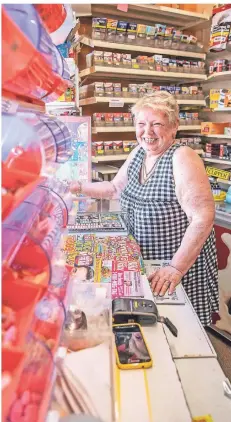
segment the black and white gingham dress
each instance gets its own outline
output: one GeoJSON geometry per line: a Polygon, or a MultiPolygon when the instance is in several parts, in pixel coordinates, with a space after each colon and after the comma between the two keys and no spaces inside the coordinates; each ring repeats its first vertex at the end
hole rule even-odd
{"type": "MultiPolygon", "coordinates": [[[[144,151],[141,147],[128,167],[128,183],[121,195],[121,207],[123,211],[127,212],[128,218],[128,225],[131,233],[140,245],[143,258],[147,260],[152,259],[171,260],[173,256],[180,246],[182,239],[189,224],[189,222],[176,197],[173,173],[173,169],[172,158],[175,151],[181,145],[175,144],[168,149],[160,159],[153,174],[143,186],[139,181],[141,168],[144,157],[144,151]]],[[[182,280],[183,285],[203,325],[209,325],[211,322],[211,313],[218,310],[218,271],[214,229],[207,240],[199,256],[194,264],[182,280]]]]}

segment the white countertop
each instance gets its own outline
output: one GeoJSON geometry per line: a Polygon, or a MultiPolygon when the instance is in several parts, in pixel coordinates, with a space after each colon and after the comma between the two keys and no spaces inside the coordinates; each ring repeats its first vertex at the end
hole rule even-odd
{"type": "MultiPolygon", "coordinates": [[[[215,351],[193,308],[187,298],[185,305],[157,305],[160,315],[167,316],[176,326],[178,330],[178,338],[174,337],[165,326],[159,323],[151,327],[143,327],[144,334],[151,352],[154,364],[152,368],[145,370],[139,370],[120,371],[120,422],[191,422],[192,418],[210,414],[215,422],[231,422],[231,400],[224,395],[222,382],[226,379],[217,360],[215,351]],[[145,371],[147,378],[147,383],[145,383],[145,371]]],[[[146,299],[153,299],[147,280],[144,280],[146,299]]]]}
{"type": "MultiPolygon", "coordinates": [[[[191,422],[193,417],[211,415],[213,422],[231,422],[231,399],[225,396],[222,383],[226,378],[217,360],[216,354],[212,345],[194,310],[185,293],[185,305],[157,304],[160,315],[169,318],[178,329],[178,338],[174,337],[165,326],[160,323],[150,327],[143,327],[144,334],[153,358],[153,367],[146,370],[130,370],[124,371],[116,368],[115,381],[117,422],[191,422]]],[[[118,201],[110,201],[110,207],[107,200],[93,203],[88,212],[119,211],[118,201]]],[[[144,282],[145,298],[154,300],[146,277],[144,275],[144,282]]],[[[101,405],[107,406],[105,396],[101,405]]]]}

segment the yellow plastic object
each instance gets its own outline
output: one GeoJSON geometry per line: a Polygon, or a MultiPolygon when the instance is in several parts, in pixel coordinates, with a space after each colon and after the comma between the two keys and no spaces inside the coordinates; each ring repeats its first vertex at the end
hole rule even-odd
{"type": "Polygon", "coordinates": [[[211,415],[206,415],[202,416],[196,417],[192,419],[192,422],[214,422],[211,415]]]}
{"type": "Polygon", "coordinates": [[[226,198],[226,192],[223,192],[223,191],[219,194],[221,195],[213,195],[214,199],[214,201],[224,201],[226,198]]]}

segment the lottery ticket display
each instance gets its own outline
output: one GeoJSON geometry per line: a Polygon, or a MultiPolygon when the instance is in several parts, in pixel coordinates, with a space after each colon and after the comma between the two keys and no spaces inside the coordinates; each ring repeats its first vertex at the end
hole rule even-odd
{"type": "MultiPolygon", "coordinates": [[[[166,304],[181,305],[185,304],[185,295],[183,289],[181,285],[178,285],[172,295],[169,295],[168,290],[164,296],[156,296],[155,295],[154,300],[158,305],[161,304],[166,304]]],[[[168,266],[170,262],[166,261],[156,260],[147,260],[149,261],[144,261],[144,264],[147,276],[148,276],[155,271],[162,267],[168,266]]]]}
{"type": "Polygon", "coordinates": [[[132,236],[109,236],[101,238],[93,234],[82,234],[74,235],[68,235],[64,247],[64,252],[66,255],[66,261],[68,265],[73,267],[73,272],[75,275],[75,282],[80,283],[86,282],[105,283],[111,283],[111,289],[112,299],[119,297],[143,297],[143,292],[141,280],[141,274],[143,270],[143,265],[139,247],[132,236]]]}
{"type": "Polygon", "coordinates": [[[60,116],[60,120],[62,120],[68,128],[70,133],[71,133],[73,154],[69,161],[64,164],[61,164],[59,169],[56,174],[56,177],[63,181],[69,182],[74,181],[83,181],[81,182],[91,181],[91,122],[90,117],[60,116]]]}
{"type": "Polygon", "coordinates": [[[127,233],[127,229],[125,224],[124,219],[123,213],[87,213],[83,214],[77,214],[75,219],[75,223],[68,226],[69,231],[74,232],[84,232],[88,231],[99,232],[110,232],[114,231],[125,232],[127,233]]]}

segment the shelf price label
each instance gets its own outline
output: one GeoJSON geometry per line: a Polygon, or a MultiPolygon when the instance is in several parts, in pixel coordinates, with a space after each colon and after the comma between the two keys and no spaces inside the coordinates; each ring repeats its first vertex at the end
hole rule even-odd
{"type": "Polygon", "coordinates": [[[211,176],[225,180],[229,180],[230,176],[230,172],[228,171],[223,170],[213,167],[206,166],[206,172],[208,176],[211,176]]]}
{"type": "Polygon", "coordinates": [[[111,98],[109,103],[109,107],[124,107],[124,101],[123,101],[119,98],[111,98]]]}

